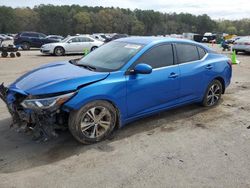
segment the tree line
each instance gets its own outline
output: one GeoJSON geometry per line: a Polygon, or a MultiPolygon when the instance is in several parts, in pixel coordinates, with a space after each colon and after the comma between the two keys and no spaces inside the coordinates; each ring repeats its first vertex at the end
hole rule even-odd
{"type": "Polygon", "coordinates": [[[235,34],[240,35],[250,35],[250,19],[234,20],[236,21],[226,20],[214,20],[205,14],[196,16],[188,13],[163,13],[151,10],[141,10],[137,9],[133,10],[128,9],[116,8],[93,7],[74,5],[68,6],[40,5],[33,8],[13,8],[4,6],[0,6],[0,33],[17,33],[21,31],[35,31],[47,34],[56,34],[65,36],[80,33],[125,33],[131,35],[155,35],[180,34],[187,32],[202,34],[206,32],[235,34]]]}

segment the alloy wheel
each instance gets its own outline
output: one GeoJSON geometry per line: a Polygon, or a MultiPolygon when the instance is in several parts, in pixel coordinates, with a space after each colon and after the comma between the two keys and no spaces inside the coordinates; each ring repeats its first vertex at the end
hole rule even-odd
{"type": "Polygon", "coordinates": [[[112,120],[110,111],[107,108],[100,106],[96,107],[94,107],[88,110],[83,116],[81,120],[81,124],[80,127],[82,132],[86,137],[91,138],[97,138],[105,134],[109,129],[111,125],[111,122],[112,120]]]}
{"type": "Polygon", "coordinates": [[[58,56],[62,56],[64,52],[65,51],[61,48],[56,48],[55,51],[55,55],[58,56]]]}
{"type": "Polygon", "coordinates": [[[220,98],[221,92],[221,87],[216,83],[214,83],[209,89],[207,96],[207,104],[208,106],[212,106],[217,103],[220,98]]]}

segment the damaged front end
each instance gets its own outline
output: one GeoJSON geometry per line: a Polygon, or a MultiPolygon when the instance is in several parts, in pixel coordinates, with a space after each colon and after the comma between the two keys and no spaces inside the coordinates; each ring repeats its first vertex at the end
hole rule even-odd
{"type": "Polygon", "coordinates": [[[55,95],[31,96],[23,92],[21,92],[15,89],[5,87],[2,83],[0,86],[0,97],[6,104],[11,115],[13,119],[13,122],[11,126],[17,126],[20,130],[24,130],[26,132],[32,132],[33,138],[37,140],[41,140],[45,141],[49,139],[57,136],[56,130],[61,129],[66,129],[68,121],[68,112],[61,109],[62,105],[74,96],[77,92],[60,93],[55,95]]]}

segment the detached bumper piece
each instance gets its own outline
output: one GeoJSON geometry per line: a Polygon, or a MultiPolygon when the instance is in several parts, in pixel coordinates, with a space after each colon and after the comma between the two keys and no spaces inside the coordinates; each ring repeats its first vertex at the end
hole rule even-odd
{"type": "Polygon", "coordinates": [[[62,129],[66,129],[67,125],[68,113],[64,112],[59,109],[51,111],[50,109],[45,110],[34,110],[26,109],[21,105],[22,101],[26,99],[28,96],[19,93],[15,91],[10,90],[2,84],[0,86],[0,98],[4,101],[8,108],[13,120],[11,127],[15,126],[19,128],[19,130],[23,130],[25,132],[31,132],[34,140],[42,141],[46,141],[53,138],[57,137],[58,135],[55,130],[62,129]]]}

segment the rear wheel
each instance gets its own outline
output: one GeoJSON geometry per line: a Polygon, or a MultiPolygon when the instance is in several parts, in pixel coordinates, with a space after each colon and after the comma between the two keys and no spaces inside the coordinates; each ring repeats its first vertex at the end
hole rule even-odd
{"type": "Polygon", "coordinates": [[[54,50],[54,54],[57,56],[61,56],[65,54],[65,52],[64,48],[60,47],[56,47],[54,50]]]}
{"type": "Polygon", "coordinates": [[[108,102],[104,101],[94,101],[84,106],[79,110],[70,114],[69,123],[69,129],[73,136],[80,142],[86,144],[95,143],[105,139],[106,138],[110,135],[114,128],[117,120],[116,110],[113,105],[108,102]]]}
{"type": "Polygon", "coordinates": [[[30,44],[28,42],[24,42],[23,44],[22,42],[21,48],[24,50],[29,50],[30,48],[30,44]]]}
{"type": "Polygon", "coordinates": [[[220,99],[222,94],[222,90],[223,90],[221,82],[218,80],[213,80],[209,85],[206,92],[204,97],[203,100],[202,105],[206,107],[209,107],[217,105],[220,99]]]}
{"type": "Polygon", "coordinates": [[[97,46],[93,46],[91,49],[91,51],[93,51],[98,48],[97,46]]]}

